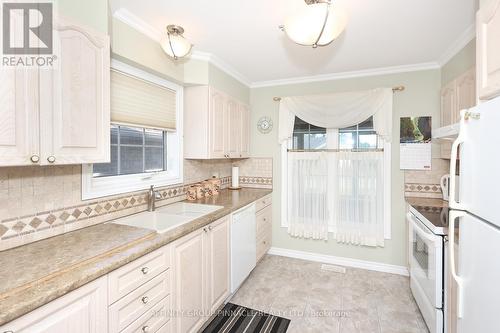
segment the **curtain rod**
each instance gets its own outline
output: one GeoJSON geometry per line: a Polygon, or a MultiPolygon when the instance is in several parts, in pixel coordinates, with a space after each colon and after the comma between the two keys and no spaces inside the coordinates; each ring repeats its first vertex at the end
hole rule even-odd
{"type": "MultiPolygon", "coordinates": [[[[392,88],[393,92],[400,92],[405,90],[405,86],[397,86],[392,88]]],[[[279,97],[273,97],[273,100],[275,101],[279,101],[283,98],[279,97]]]]}
{"type": "Polygon", "coordinates": [[[289,149],[286,151],[291,152],[382,152],[385,150],[382,148],[378,148],[376,149],[289,149]]]}

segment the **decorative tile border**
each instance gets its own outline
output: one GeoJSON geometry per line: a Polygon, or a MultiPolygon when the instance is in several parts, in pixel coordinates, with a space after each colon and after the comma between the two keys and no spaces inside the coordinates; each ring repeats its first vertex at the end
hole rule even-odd
{"type": "MultiPolygon", "coordinates": [[[[7,219],[0,222],[0,250],[4,250],[9,248],[56,235],[61,234],[68,230],[74,230],[91,225],[108,221],[145,210],[147,202],[147,192],[143,191],[97,201],[87,202],[81,205],[63,208],[50,211],[42,212],[32,215],[7,219]],[[3,242],[11,240],[12,246],[3,242]],[[37,233],[37,237],[27,237],[37,233]],[[23,242],[22,237],[26,237],[27,242],[23,242]]],[[[173,201],[180,201],[185,199],[188,187],[195,183],[191,183],[158,189],[162,198],[158,201],[158,205],[166,204],[173,201]]],[[[231,177],[224,177],[222,180],[222,188],[226,188],[231,182],[231,177]]]]}
{"type": "Polygon", "coordinates": [[[240,176],[239,179],[241,186],[246,187],[251,187],[268,188],[272,189],[273,184],[273,180],[272,177],[252,177],[240,176]]]}
{"type": "Polygon", "coordinates": [[[405,197],[414,197],[437,198],[442,198],[442,192],[440,184],[435,184],[413,183],[405,183],[405,197]]]}

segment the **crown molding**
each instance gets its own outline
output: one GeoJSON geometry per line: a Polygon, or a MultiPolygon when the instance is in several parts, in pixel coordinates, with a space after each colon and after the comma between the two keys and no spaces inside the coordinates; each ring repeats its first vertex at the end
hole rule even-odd
{"type": "Polygon", "coordinates": [[[363,77],[383,75],[417,71],[439,69],[440,67],[437,62],[430,62],[426,63],[423,63],[408,65],[395,66],[378,68],[363,70],[342,72],[338,73],[324,74],[319,75],[298,77],[285,79],[255,82],[251,84],[250,88],[258,88],[274,86],[287,85],[305,83],[328,81],[363,77]]]}
{"type": "Polygon", "coordinates": [[[221,59],[214,54],[198,51],[192,51],[191,59],[197,60],[201,60],[206,61],[215,66],[238,81],[242,84],[249,88],[250,88],[251,84],[250,80],[231,66],[221,59]]]}
{"type": "MultiPolygon", "coordinates": [[[[124,8],[121,8],[114,12],[113,17],[124,23],[155,41],[160,42],[163,36],[162,33],[134,14],[124,8]]],[[[235,79],[247,87],[250,87],[250,81],[242,74],[218,57],[213,54],[199,51],[193,51],[190,57],[191,59],[207,61],[235,79]]]]}
{"type": "Polygon", "coordinates": [[[466,29],[448,48],[439,58],[437,62],[442,68],[445,64],[449,61],[457,54],[471,41],[476,37],[476,29],[474,24],[466,29]]]}
{"type": "MultiPolygon", "coordinates": [[[[376,68],[371,69],[309,76],[296,77],[284,79],[252,82],[244,75],[235,69],[225,61],[213,54],[199,51],[193,51],[190,57],[192,59],[205,61],[215,66],[238,81],[242,84],[250,88],[257,88],[295,84],[328,81],[372,76],[393,74],[426,70],[439,69],[466,46],[475,36],[475,26],[472,25],[464,31],[457,40],[453,42],[437,61],[406,65],[376,68]]],[[[124,8],[120,8],[113,13],[113,17],[119,20],[150,38],[158,42],[162,39],[163,34],[143,20],[124,8]]]]}
{"type": "Polygon", "coordinates": [[[132,13],[128,10],[124,8],[120,8],[113,13],[113,17],[119,20],[129,26],[145,35],[151,39],[160,42],[162,38],[162,33],[132,13]]]}

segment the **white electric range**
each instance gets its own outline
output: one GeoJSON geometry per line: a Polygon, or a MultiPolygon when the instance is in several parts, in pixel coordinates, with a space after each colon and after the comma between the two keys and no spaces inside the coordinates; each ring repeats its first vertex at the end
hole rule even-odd
{"type": "Polygon", "coordinates": [[[446,207],[423,206],[411,205],[407,217],[409,225],[410,280],[411,290],[424,319],[431,333],[441,333],[445,332],[445,302],[446,298],[444,274],[447,260],[446,249],[446,236],[448,232],[448,215],[449,209],[446,207]]]}

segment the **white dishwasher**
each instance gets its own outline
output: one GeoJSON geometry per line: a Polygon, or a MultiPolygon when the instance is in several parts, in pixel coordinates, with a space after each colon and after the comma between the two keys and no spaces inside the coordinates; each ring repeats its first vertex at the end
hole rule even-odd
{"type": "Polygon", "coordinates": [[[256,229],[255,204],[251,204],[237,211],[232,214],[231,229],[231,293],[238,289],[242,283],[249,275],[256,265],[256,229]]]}

